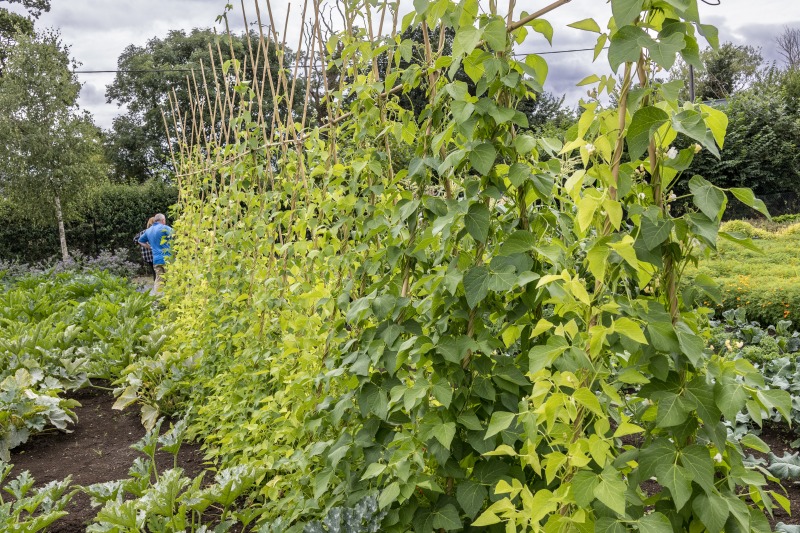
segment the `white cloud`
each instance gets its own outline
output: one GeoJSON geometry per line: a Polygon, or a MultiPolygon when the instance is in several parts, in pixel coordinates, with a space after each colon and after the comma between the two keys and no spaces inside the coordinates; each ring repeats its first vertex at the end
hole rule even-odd
{"type": "MultiPolygon", "coordinates": [[[[150,38],[164,36],[170,30],[214,26],[216,17],[224,10],[227,0],[140,0],[123,2],[115,0],[55,0],[51,12],[42,15],[39,24],[60,28],[64,40],[72,46],[72,54],[82,65],[81,70],[111,70],[116,67],[119,54],[130,44],[141,46],[150,38]]],[[[705,22],[718,25],[721,41],[760,46],[766,60],[778,59],[773,39],[785,26],[800,27],[800,0],[759,0],[757,7],[749,0],[720,0],[720,5],[715,7],[700,3],[701,15],[705,22]]],[[[593,35],[566,27],[569,23],[592,16],[604,28],[610,16],[610,4],[599,0],[573,0],[546,16],[555,29],[552,47],[538,34],[533,34],[519,50],[524,52],[586,48],[594,45],[593,35]]],[[[591,72],[605,73],[609,70],[603,56],[591,65],[591,52],[544,55],[550,65],[550,73],[546,88],[558,94],[567,94],[567,104],[574,105],[586,90],[574,85],[591,72]]],[[[81,104],[93,113],[98,124],[107,128],[119,110],[115,103],[105,103],[103,87],[114,79],[112,74],[82,74],[81,79],[85,84],[81,96],[81,104]]],[[[288,37],[289,45],[295,48],[303,0],[292,1],[288,37]]],[[[289,7],[287,0],[273,0],[272,4],[276,27],[282,32],[289,7]]],[[[234,29],[244,28],[239,10],[229,19],[234,29]]],[[[245,0],[249,21],[256,19],[251,0],[245,0]]],[[[262,22],[268,23],[265,2],[261,0],[262,22]]],[[[408,11],[412,6],[411,0],[401,0],[402,9],[408,11]]],[[[518,10],[525,4],[518,1],[518,10]]],[[[240,2],[233,2],[237,9],[240,2]]]]}

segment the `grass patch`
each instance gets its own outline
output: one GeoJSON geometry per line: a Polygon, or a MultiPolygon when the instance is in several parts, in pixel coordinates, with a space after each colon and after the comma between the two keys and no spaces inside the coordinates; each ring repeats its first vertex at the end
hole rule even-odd
{"type": "Polygon", "coordinates": [[[781,320],[790,320],[796,325],[800,324],[800,225],[794,224],[783,227],[774,232],[766,232],[762,229],[754,228],[742,220],[725,223],[735,225],[728,230],[750,235],[763,253],[756,252],[727,241],[720,241],[717,253],[702,261],[697,269],[686,274],[689,281],[697,273],[707,274],[721,284],[723,299],[719,309],[744,308],[748,318],[764,324],[774,324],[781,320]]]}

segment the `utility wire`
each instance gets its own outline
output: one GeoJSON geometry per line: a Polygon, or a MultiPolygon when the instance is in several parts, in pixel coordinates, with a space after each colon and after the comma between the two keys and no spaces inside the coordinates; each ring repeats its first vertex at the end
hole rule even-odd
{"type": "MultiPolygon", "coordinates": [[[[155,73],[178,72],[191,72],[195,69],[179,69],[130,69],[108,70],[75,70],[74,73],[79,74],[93,74],[116,73],[155,73]]],[[[523,56],[531,54],[542,55],[558,54],[590,51],[594,51],[595,47],[585,48],[560,50],[556,50],[533,52],[523,52],[512,54],[516,57],[523,56]]],[[[312,63],[302,63],[298,65],[292,65],[284,66],[285,69],[290,69],[296,66],[304,67],[311,66],[321,66],[322,62],[316,62],[312,63]]],[[[608,49],[606,47],[602,49],[608,49]]]]}
{"type": "Polygon", "coordinates": [[[123,69],[119,70],[77,70],[73,71],[74,73],[87,74],[114,73],[138,73],[161,72],[191,72],[195,69],[123,69]]]}
{"type": "MultiPolygon", "coordinates": [[[[520,56],[532,54],[541,55],[568,53],[588,51],[593,51],[595,50],[594,46],[589,48],[572,49],[562,50],[558,50],[535,52],[515,53],[514,56],[520,56]]],[[[609,48],[607,46],[602,49],[605,50],[609,48]]]]}

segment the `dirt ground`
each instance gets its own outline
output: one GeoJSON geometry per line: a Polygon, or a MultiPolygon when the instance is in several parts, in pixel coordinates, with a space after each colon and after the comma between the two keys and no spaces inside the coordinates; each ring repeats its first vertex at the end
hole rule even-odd
{"type": "MultiPolygon", "coordinates": [[[[783,480],[782,487],[775,483],[770,483],[769,488],[782,495],[786,496],[790,501],[791,516],[778,506],[774,513],[774,517],[770,518],[770,522],[773,527],[780,522],[795,525],[800,524],[800,480],[783,480]]],[[[770,446],[771,452],[780,458],[786,453],[792,454],[798,451],[789,444],[796,439],[797,435],[786,425],[772,425],[766,424],[760,436],[760,438],[770,446]]],[[[752,454],[766,459],[766,454],[752,454]]]]}
{"type": "MultiPolygon", "coordinates": [[[[79,418],[71,434],[56,432],[36,436],[24,445],[13,450],[11,460],[14,465],[12,477],[27,469],[34,478],[38,486],[54,480],[60,480],[71,474],[73,484],[86,485],[126,478],[133,460],[141,454],[129,447],[146,433],[139,420],[138,410],[132,407],[122,411],[111,410],[114,400],[110,392],[95,388],[87,388],[70,395],[83,405],[75,410],[79,418]]],[[[51,533],[69,533],[85,531],[87,523],[95,516],[98,509],[91,508],[88,495],[77,493],[66,510],[70,513],[47,529],[51,533]]],[[[181,448],[178,460],[180,466],[191,476],[196,476],[203,468],[203,458],[198,445],[184,444],[181,448]]],[[[156,457],[159,470],[172,468],[172,456],[163,452],[156,457]]]]}

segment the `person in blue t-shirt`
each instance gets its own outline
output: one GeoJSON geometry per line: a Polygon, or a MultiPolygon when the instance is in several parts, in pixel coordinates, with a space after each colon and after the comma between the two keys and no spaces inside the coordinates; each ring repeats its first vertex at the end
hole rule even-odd
{"type": "Polygon", "coordinates": [[[170,257],[170,240],[173,229],[166,225],[166,220],[164,215],[160,213],[153,216],[154,224],[141,235],[138,240],[139,244],[143,247],[151,249],[153,257],[153,266],[155,273],[155,278],[153,290],[153,294],[157,294],[161,285],[165,268],[165,264],[170,257]]]}

